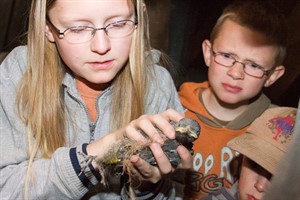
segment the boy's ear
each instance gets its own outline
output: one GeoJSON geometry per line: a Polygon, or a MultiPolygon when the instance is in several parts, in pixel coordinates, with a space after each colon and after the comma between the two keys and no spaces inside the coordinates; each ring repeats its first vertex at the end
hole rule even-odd
{"type": "Polygon", "coordinates": [[[204,40],[202,43],[202,47],[203,55],[206,66],[208,66],[209,68],[211,61],[211,52],[212,54],[211,47],[212,49],[211,44],[212,43],[208,40],[204,40]]]}
{"type": "Polygon", "coordinates": [[[285,72],[285,67],[282,65],[278,66],[277,66],[269,77],[266,81],[264,85],[264,87],[268,87],[270,86],[278,80],[285,72]]]}
{"type": "Polygon", "coordinates": [[[50,26],[46,25],[45,30],[45,34],[47,38],[50,42],[55,42],[54,36],[52,30],[48,27],[50,26]]]}

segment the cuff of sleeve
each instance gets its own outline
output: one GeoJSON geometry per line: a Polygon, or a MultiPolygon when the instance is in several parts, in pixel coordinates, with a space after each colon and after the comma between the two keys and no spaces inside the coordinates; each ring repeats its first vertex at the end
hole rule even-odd
{"type": "Polygon", "coordinates": [[[69,153],[72,164],[73,167],[77,175],[81,182],[87,189],[91,189],[94,186],[100,181],[101,181],[101,177],[99,173],[96,172],[91,163],[93,161],[94,157],[92,156],[88,156],[87,153],[86,149],[88,144],[84,144],[74,148],[71,148],[69,153]]]}
{"type": "MultiPolygon", "coordinates": [[[[100,174],[95,169],[91,163],[91,161],[88,165],[88,166],[90,170],[96,178],[98,182],[99,181],[100,183],[101,179],[102,179],[100,174]]],[[[86,143],[82,145],[82,151],[84,155],[87,155],[87,146],[88,144],[86,143]]]]}

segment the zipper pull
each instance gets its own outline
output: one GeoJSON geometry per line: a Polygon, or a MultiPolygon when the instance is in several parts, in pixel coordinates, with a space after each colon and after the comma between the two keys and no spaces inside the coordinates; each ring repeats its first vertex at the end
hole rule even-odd
{"type": "Polygon", "coordinates": [[[91,124],[89,125],[90,131],[90,139],[89,143],[93,142],[95,140],[94,136],[95,132],[95,124],[91,124]]]}

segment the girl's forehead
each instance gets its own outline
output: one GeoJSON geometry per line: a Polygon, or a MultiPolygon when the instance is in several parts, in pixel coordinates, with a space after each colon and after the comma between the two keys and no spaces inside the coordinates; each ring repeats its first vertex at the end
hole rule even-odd
{"type": "Polygon", "coordinates": [[[132,1],[126,0],[57,0],[48,12],[50,16],[51,15],[59,15],[65,18],[71,18],[80,16],[84,17],[85,16],[97,17],[98,18],[110,16],[116,16],[129,15],[134,13],[134,6],[132,1]]]}

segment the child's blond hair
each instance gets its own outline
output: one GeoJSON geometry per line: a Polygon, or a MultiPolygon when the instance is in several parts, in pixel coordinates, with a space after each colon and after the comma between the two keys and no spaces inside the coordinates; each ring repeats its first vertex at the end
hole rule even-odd
{"type": "Polygon", "coordinates": [[[222,15],[218,19],[214,27],[213,28],[210,37],[212,43],[215,40],[221,30],[222,26],[225,21],[229,19],[236,23],[249,29],[260,33],[265,36],[265,40],[270,44],[276,46],[278,50],[277,55],[275,59],[275,66],[281,65],[285,58],[286,53],[287,39],[287,24],[285,18],[285,16],[281,14],[275,6],[266,1],[238,0],[231,4],[224,9],[222,15]]]}

